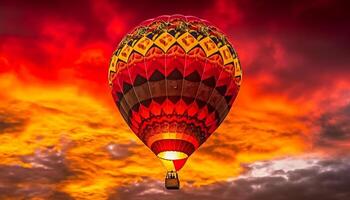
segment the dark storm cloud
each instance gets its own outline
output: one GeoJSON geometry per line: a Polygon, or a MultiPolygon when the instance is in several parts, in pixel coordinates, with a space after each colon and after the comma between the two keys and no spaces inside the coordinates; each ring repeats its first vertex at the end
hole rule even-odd
{"type": "Polygon", "coordinates": [[[252,164],[247,168],[251,167],[247,174],[255,170],[271,169],[269,173],[262,176],[245,176],[232,181],[222,182],[200,187],[196,187],[189,185],[184,186],[180,191],[171,191],[165,190],[162,182],[154,181],[146,179],[142,182],[131,185],[118,188],[116,192],[110,196],[109,200],[117,200],[121,199],[126,200],[130,199],[137,200],[156,199],[160,200],[167,199],[172,200],[178,199],[209,200],[213,199],[222,200],[229,200],[233,199],[246,200],[266,200],[270,199],[279,200],[293,200],[297,199],[320,200],[345,200],[350,198],[350,192],[348,189],[350,182],[350,161],[347,157],[346,159],[323,160],[317,161],[302,168],[302,166],[296,169],[273,169],[273,161],[268,161],[259,167],[252,164]]]}
{"type": "MultiPolygon", "coordinates": [[[[142,146],[135,143],[136,142],[132,142],[125,144],[121,144],[113,143],[114,142],[110,143],[106,146],[106,149],[110,155],[113,159],[123,159],[128,157],[132,155],[133,153],[132,149],[138,147],[142,146]]],[[[143,146],[142,148],[144,148],[143,146]]]]}
{"type": "MultiPolygon", "coordinates": [[[[346,6],[350,4],[345,0],[332,1],[316,0],[312,1],[292,0],[283,2],[276,0],[269,0],[262,2],[258,2],[251,0],[242,0],[236,1],[236,5],[244,12],[247,19],[247,22],[253,25],[260,25],[264,23],[273,24],[279,23],[281,25],[290,25],[285,27],[287,29],[294,29],[294,26],[303,26],[308,29],[317,31],[321,29],[329,31],[338,31],[331,28],[343,25],[348,19],[344,18],[350,16],[350,15],[347,11],[346,6]],[[286,22],[290,22],[287,24],[282,24],[286,22]],[[314,28],[319,26],[319,29],[314,28]]],[[[348,30],[348,26],[343,28],[348,30]]]]}
{"type": "Polygon", "coordinates": [[[259,86],[262,91],[267,91],[273,93],[286,93],[293,98],[296,97],[304,97],[311,94],[319,89],[325,89],[332,90],[337,82],[346,80],[345,74],[350,73],[348,65],[350,58],[347,56],[350,52],[346,44],[350,42],[344,39],[332,38],[321,38],[317,35],[307,35],[300,33],[295,34],[286,36],[280,35],[276,35],[272,42],[279,46],[277,47],[272,44],[257,41],[258,47],[257,53],[252,62],[247,67],[246,76],[251,77],[261,77],[272,76],[273,81],[269,83],[265,83],[259,86]],[[283,51],[283,57],[279,58],[275,58],[275,54],[279,51],[283,51]]]}
{"type": "Polygon", "coordinates": [[[22,156],[21,158],[24,163],[31,164],[32,167],[24,167],[16,165],[0,165],[0,198],[23,198],[28,199],[34,197],[39,197],[49,199],[71,199],[69,195],[59,191],[56,191],[52,186],[64,180],[69,176],[73,174],[67,167],[66,162],[62,153],[51,149],[39,150],[32,155],[22,156]]]}
{"type": "Polygon", "coordinates": [[[277,1],[271,0],[262,2],[250,1],[237,1],[233,4],[228,1],[220,7],[224,10],[225,6],[235,7],[240,16],[240,20],[225,20],[229,18],[234,19],[237,14],[234,12],[228,15],[207,16],[213,18],[219,26],[226,27],[226,31],[234,38],[233,43],[237,47],[238,55],[241,51],[241,60],[245,77],[250,78],[270,77],[273,81],[260,83],[257,89],[263,92],[276,93],[283,93],[288,95],[292,98],[299,97],[303,97],[312,93],[321,88],[325,88],[332,89],[333,84],[340,79],[346,80],[345,74],[350,73],[348,65],[350,62],[349,54],[350,50],[347,45],[350,41],[348,36],[350,33],[348,22],[350,15],[347,9],[349,3],[345,1],[277,1]],[[246,46],[253,46],[254,52],[246,46]]]}
{"type": "Polygon", "coordinates": [[[27,121],[26,119],[20,117],[16,114],[3,109],[1,109],[0,112],[0,134],[5,133],[11,133],[20,132],[25,129],[27,121]]]}
{"type": "MultiPolygon", "coordinates": [[[[23,129],[25,122],[24,124],[24,120],[20,119],[13,121],[0,121],[0,133],[17,132],[23,130],[22,127],[23,129]]],[[[4,120],[2,119],[0,119],[0,120],[4,120]]]]}
{"type": "Polygon", "coordinates": [[[348,105],[340,108],[334,111],[330,111],[323,114],[318,121],[317,125],[321,126],[320,127],[320,132],[318,140],[316,140],[316,144],[323,146],[332,146],[337,145],[338,142],[350,142],[350,104],[348,105]]]}

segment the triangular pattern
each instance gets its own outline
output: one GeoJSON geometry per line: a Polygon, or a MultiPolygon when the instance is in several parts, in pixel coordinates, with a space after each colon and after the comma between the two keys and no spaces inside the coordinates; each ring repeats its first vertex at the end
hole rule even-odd
{"type": "Polygon", "coordinates": [[[161,104],[156,103],[156,101],[152,101],[149,107],[152,114],[156,116],[159,116],[161,113],[161,104]]]}
{"type": "Polygon", "coordinates": [[[215,88],[222,96],[225,96],[227,90],[227,86],[225,85],[220,86],[215,88]]]}
{"type": "Polygon", "coordinates": [[[204,80],[210,77],[215,76],[213,77],[218,77],[220,73],[219,72],[216,68],[215,65],[212,65],[214,64],[208,61],[205,65],[205,68],[202,74],[201,75],[201,79],[204,80]]]}
{"type": "Polygon", "coordinates": [[[201,79],[201,77],[199,73],[197,72],[199,71],[193,71],[193,72],[185,77],[185,81],[186,80],[193,82],[199,82],[201,79]]]}
{"type": "Polygon", "coordinates": [[[156,69],[151,76],[150,75],[149,81],[159,81],[165,79],[165,78],[164,74],[160,72],[160,71],[156,69]]]}
{"type": "Polygon", "coordinates": [[[198,113],[199,109],[196,103],[192,103],[187,110],[188,115],[192,117],[196,115],[198,113]]]}
{"type": "Polygon", "coordinates": [[[130,84],[126,82],[123,82],[123,93],[125,94],[130,90],[134,87],[130,84]]]}
{"type": "Polygon", "coordinates": [[[169,80],[178,80],[183,79],[183,76],[181,72],[176,68],[167,76],[168,81],[169,80]]]}
{"type": "Polygon", "coordinates": [[[228,86],[231,82],[233,79],[231,74],[224,70],[221,71],[223,72],[221,72],[219,77],[216,80],[217,83],[215,84],[218,86],[224,86],[222,85],[228,86]]]}
{"type": "Polygon", "coordinates": [[[134,112],[138,112],[139,110],[140,104],[135,104],[132,108],[132,109],[134,112]]]}
{"type": "Polygon", "coordinates": [[[174,104],[176,104],[181,98],[181,96],[169,96],[168,99],[174,104]]]}
{"type": "Polygon", "coordinates": [[[162,109],[165,114],[168,115],[172,114],[174,110],[174,104],[168,99],[166,99],[162,106],[162,109]]]}
{"type": "Polygon", "coordinates": [[[212,76],[202,81],[203,84],[208,86],[209,87],[214,88],[216,85],[216,80],[214,76],[212,76]]]}
{"type": "Polygon", "coordinates": [[[146,79],[147,81],[147,77],[144,61],[143,63],[143,58],[142,61],[138,63],[135,63],[134,65],[130,67],[129,71],[128,71],[132,82],[134,83],[136,78],[138,77],[136,76],[140,76],[146,79]]]}
{"type": "Polygon", "coordinates": [[[185,59],[186,55],[184,51],[177,45],[174,45],[174,46],[170,48],[165,58],[166,62],[165,67],[166,65],[165,75],[168,77],[170,73],[174,71],[175,69],[179,71],[180,71],[181,74],[184,74],[185,63],[185,59]]]}
{"type": "Polygon", "coordinates": [[[164,96],[159,96],[161,97],[154,97],[153,100],[159,104],[163,104],[163,103],[166,99],[168,97],[164,96]]]}
{"type": "Polygon", "coordinates": [[[121,92],[117,92],[115,93],[116,95],[118,103],[120,100],[121,102],[122,97],[123,99],[123,94],[121,92]]]}
{"type": "Polygon", "coordinates": [[[177,102],[175,109],[175,112],[179,115],[183,115],[183,114],[188,108],[188,107],[185,102],[181,99],[177,102]]]}
{"type": "Polygon", "coordinates": [[[202,107],[206,106],[207,103],[198,99],[196,99],[196,102],[199,109],[204,108],[202,107]]]}
{"type": "Polygon", "coordinates": [[[183,96],[182,98],[184,102],[188,105],[192,103],[192,101],[193,103],[195,99],[193,97],[189,97],[183,96]]]}
{"type": "Polygon", "coordinates": [[[133,84],[135,86],[133,87],[141,85],[147,82],[147,79],[144,77],[138,74],[137,74],[133,84]]]}
{"type": "Polygon", "coordinates": [[[141,104],[139,110],[140,116],[144,119],[148,119],[150,117],[150,113],[148,108],[142,105],[141,104]]]}
{"type": "Polygon", "coordinates": [[[149,99],[139,102],[144,106],[148,108],[152,101],[152,99],[149,99]]]}

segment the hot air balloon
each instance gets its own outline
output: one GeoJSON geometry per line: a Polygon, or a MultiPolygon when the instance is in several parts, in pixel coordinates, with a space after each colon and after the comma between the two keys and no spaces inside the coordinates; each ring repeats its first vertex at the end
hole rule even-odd
{"type": "Polygon", "coordinates": [[[241,66],[235,50],[224,33],[207,21],[191,16],[173,15],[171,16],[162,16],[145,21],[135,28],[123,38],[112,56],[110,64],[108,78],[113,98],[121,114],[131,129],[137,136],[162,162],[166,168],[165,186],[169,189],[179,189],[178,171],[183,167],[190,155],[203,144],[226,117],[236,97],[240,87],[242,76],[241,66]]]}

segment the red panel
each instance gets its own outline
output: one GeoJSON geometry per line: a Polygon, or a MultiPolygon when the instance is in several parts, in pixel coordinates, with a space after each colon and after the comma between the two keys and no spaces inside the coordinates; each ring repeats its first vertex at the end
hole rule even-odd
{"type": "Polygon", "coordinates": [[[129,71],[130,76],[132,83],[134,83],[135,79],[138,75],[145,78],[148,76],[146,76],[145,65],[143,61],[143,56],[141,61],[130,66],[129,71]]]}
{"type": "Polygon", "coordinates": [[[147,70],[147,76],[148,74],[147,80],[152,75],[155,70],[157,70],[161,72],[163,74],[165,74],[165,55],[161,49],[157,47],[152,47],[148,52],[145,57],[145,63],[147,70]]]}
{"type": "Polygon", "coordinates": [[[176,103],[175,108],[175,112],[180,115],[184,114],[184,113],[188,108],[188,107],[185,102],[181,99],[180,98],[179,102],[176,103]]]}
{"type": "Polygon", "coordinates": [[[175,170],[178,171],[184,166],[188,158],[183,159],[175,160],[173,161],[175,168],[175,170]]]}
{"type": "Polygon", "coordinates": [[[168,99],[166,99],[162,107],[163,112],[168,115],[172,114],[174,110],[174,104],[168,99]]]}
{"type": "Polygon", "coordinates": [[[205,70],[204,71],[201,78],[203,79],[201,80],[204,80],[213,76],[217,79],[218,79],[219,75],[221,71],[221,70],[216,64],[209,61],[207,61],[205,70]]]}
{"type": "Polygon", "coordinates": [[[206,117],[205,125],[206,124],[210,125],[208,124],[214,124],[212,123],[216,120],[215,113],[214,111],[213,113],[212,113],[206,117]]]}
{"type": "Polygon", "coordinates": [[[116,78],[118,82],[118,84],[122,89],[123,87],[124,82],[129,84],[132,85],[129,75],[128,69],[127,68],[123,70],[118,73],[116,78]]]}
{"type": "Polygon", "coordinates": [[[140,120],[142,120],[139,114],[139,112],[136,112],[132,111],[132,119],[139,124],[141,124],[142,121],[140,120]]]}
{"type": "Polygon", "coordinates": [[[202,120],[206,118],[208,114],[208,110],[206,106],[198,113],[197,118],[200,120],[202,120]]]}
{"type": "Polygon", "coordinates": [[[152,114],[155,115],[160,115],[161,113],[161,105],[154,101],[152,101],[149,107],[152,114]]]}
{"type": "Polygon", "coordinates": [[[206,59],[204,51],[199,47],[196,47],[190,51],[187,57],[186,63],[187,65],[186,71],[184,75],[185,77],[192,73],[192,72],[196,71],[201,75],[202,75],[206,64],[206,59]]]}
{"type": "Polygon", "coordinates": [[[199,109],[196,103],[194,101],[189,107],[187,111],[188,115],[192,117],[198,113],[199,111],[199,109]]]}
{"type": "Polygon", "coordinates": [[[144,119],[146,119],[150,117],[150,113],[149,108],[146,107],[142,105],[141,104],[139,110],[140,116],[144,119]]]}
{"type": "Polygon", "coordinates": [[[232,74],[231,74],[228,72],[224,70],[222,70],[222,71],[219,78],[218,77],[216,85],[219,86],[225,85],[228,86],[231,82],[233,79],[232,74]]]}
{"type": "Polygon", "coordinates": [[[184,74],[185,60],[186,55],[184,51],[180,46],[176,45],[175,45],[169,49],[166,56],[166,71],[165,76],[168,76],[175,68],[179,70],[182,74],[184,74]]]}

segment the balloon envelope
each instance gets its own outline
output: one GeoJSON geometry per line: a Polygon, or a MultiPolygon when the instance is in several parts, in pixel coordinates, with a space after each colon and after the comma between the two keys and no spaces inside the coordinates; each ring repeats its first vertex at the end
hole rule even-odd
{"type": "Polygon", "coordinates": [[[228,113],[240,87],[242,72],[239,60],[235,51],[225,35],[215,27],[206,21],[199,18],[179,15],[163,16],[145,21],[125,36],[118,46],[111,59],[109,70],[109,83],[111,87],[113,97],[121,114],[134,133],[162,160],[168,171],[177,171],[181,169],[188,158],[199,146],[203,144],[224,119],[228,113]]]}

